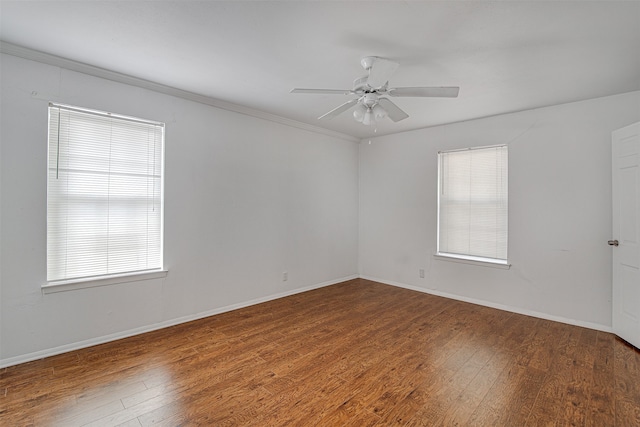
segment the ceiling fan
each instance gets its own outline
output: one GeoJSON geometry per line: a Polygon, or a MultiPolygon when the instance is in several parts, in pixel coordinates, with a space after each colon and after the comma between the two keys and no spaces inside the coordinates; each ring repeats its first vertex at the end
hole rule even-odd
{"type": "Polygon", "coordinates": [[[368,71],[368,75],[355,80],[352,90],[293,88],[290,93],[323,94],[354,95],[358,97],[348,101],[323,115],[317,119],[321,120],[330,119],[354,107],[353,115],[355,120],[366,125],[374,124],[378,121],[388,117],[396,123],[410,116],[385,96],[398,97],[441,97],[454,98],[458,96],[459,87],[410,87],[388,88],[388,80],[398,68],[398,63],[378,57],[370,56],[362,58],[361,63],[364,69],[368,71]]]}

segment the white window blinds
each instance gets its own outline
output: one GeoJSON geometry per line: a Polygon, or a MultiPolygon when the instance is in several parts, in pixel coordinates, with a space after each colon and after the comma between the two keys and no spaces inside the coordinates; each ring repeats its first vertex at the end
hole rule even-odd
{"type": "Polygon", "coordinates": [[[50,103],[49,110],[47,213],[47,281],[56,281],[162,269],[163,185],[163,160],[164,124],[50,103]]]}
{"type": "Polygon", "coordinates": [[[494,146],[439,153],[438,244],[438,254],[474,260],[501,263],[507,263],[508,201],[508,153],[507,146],[494,146]]]}

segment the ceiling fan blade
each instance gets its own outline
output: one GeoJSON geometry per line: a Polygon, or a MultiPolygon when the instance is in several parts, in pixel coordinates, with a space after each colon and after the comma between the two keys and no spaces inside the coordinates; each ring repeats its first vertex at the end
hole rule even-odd
{"type": "Polygon", "coordinates": [[[402,87],[400,88],[394,88],[388,89],[387,93],[391,96],[398,97],[445,97],[454,98],[458,96],[460,87],[402,87]]]}
{"type": "Polygon", "coordinates": [[[323,115],[318,118],[320,120],[327,119],[331,119],[354,106],[358,101],[358,99],[357,98],[349,101],[343,104],[323,115]]]}
{"type": "Polygon", "coordinates": [[[373,88],[379,88],[385,85],[397,69],[399,64],[395,62],[380,58],[375,58],[372,65],[371,69],[369,71],[369,76],[367,80],[368,85],[373,88]]]}
{"type": "Polygon", "coordinates": [[[395,122],[400,121],[409,117],[407,113],[402,110],[395,104],[386,98],[379,98],[378,102],[387,112],[389,118],[395,122]]]}
{"type": "Polygon", "coordinates": [[[325,89],[315,89],[297,88],[293,88],[290,93],[316,94],[337,94],[348,95],[354,92],[351,90],[347,90],[325,89]]]}

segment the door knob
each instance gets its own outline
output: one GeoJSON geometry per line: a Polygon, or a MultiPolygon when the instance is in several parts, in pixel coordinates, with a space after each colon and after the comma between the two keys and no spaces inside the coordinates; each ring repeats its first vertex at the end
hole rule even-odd
{"type": "Polygon", "coordinates": [[[610,240],[609,239],[608,244],[612,246],[617,246],[615,247],[619,246],[619,244],[618,240],[610,240]]]}

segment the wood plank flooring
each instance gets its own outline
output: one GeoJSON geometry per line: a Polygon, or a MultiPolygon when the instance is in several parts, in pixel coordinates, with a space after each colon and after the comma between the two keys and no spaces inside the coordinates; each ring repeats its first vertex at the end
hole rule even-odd
{"type": "Polygon", "coordinates": [[[640,426],[640,352],[610,334],[483,307],[358,279],[122,340],[0,370],[0,425],[5,426],[233,426],[390,426],[537,426],[541,425],[604,426],[640,426]]]}

